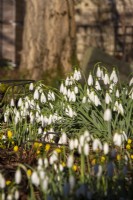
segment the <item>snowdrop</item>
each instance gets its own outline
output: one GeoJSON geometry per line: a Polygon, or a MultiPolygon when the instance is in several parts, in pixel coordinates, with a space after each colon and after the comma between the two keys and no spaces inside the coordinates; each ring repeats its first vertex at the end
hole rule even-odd
{"type": "Polygon", "coordinates": [[[82,100],[83,105],[85,102],[86,104],[87,98],[85,95],[82,100]]]}
{"type": "Polygon", "coordinates": [[[73,166],[74,159],[72,155],[69,155],[67,159],[67,167],[70,168],[73,166]]]}
{"type": "Polygon", "coordinates": [[[73,76],[74,80],[78,81],[81,80],[81,74],[79,70],[75,69],[73,76]]]}
{"type": "Polygon", "coordinates": [[[104,113],[104,118],[103,116],[104,120],[105,121],[110,121],[112,118],[112,113],[110,109],[108,108],[107,108],[104,113]]]}
{"type": "Polygon", "coordinates": [[[106,92],[105,97],[105,103],[108,104],[112,102],[112,100],[108,92],[106,92]]]}
{"type": "Polygon", "coordinates": [[[3,189],[5,188],[6,184],[6,182],[4,177],[0,172],[0,188],[3,189]]]}
{"type": "Polygon", "coordinates": [[[102,78],[102,69],[101,71],[100,67],[98,67],[96,72],[96,76],[100,79],[102,78]]]}
{"type": "Polygon", "coordinates": [[[16,184],[20,184],[22,177],[21,171],[20,168],[18,168],[15,173],[15,182],[16,184]]]}
{"type": "Polygon", "coordinates": [[[95,93],[94,98],[94,102],[95,106],[97,106],[101,105],[101,103],[99,98],[95,93]]]}
{"type": "Polygon", "coordinates": [[[14,107],[15,105],[14,99],[12,97],[10,104],[11,107],[14,107]]]}
{"type": "Polygon", "coordinates": [[[39,93],[37,88],[34,92],[34,97],[33,95],[34,99],[34,100],[38,100],[39,98],[39,93]]]}
{"type": "Polygon", "coordinates": [[[30,83],[29,88],[29,89],[31,92],[34,88],[34,84],[32,83],[30,83]]]}
{"type": "Polygon", "coordinates": [[[118,132],[116,132],[113,137],[113,141],[115,145],[120,146],[122,145],[122,135],[117,133],[118,132]]]}
{"type": "Polygon", "coordinates": [[[129,85],[130,87],[133,83],[133,77],[132,77],[129,83],[129,85]]]}
{"type": "Polygon", "coordinates": [[[94,139],[92,146],[93,151],[95,151],[99,149],[102,150],[102,145],[99,139],[95,138],[97,139],[94,139]]]}
{"type": "Polygon", "coordinates": [[[88,156],[89,154],[89,144],[87,143],[85,143],[83,150],[85,156],[88,156]]]}
{"type": "Polygon", "coordinates": [[[40,99],[41,103],[46,103],[46,97],[44,93],[42,93],[40,99]]]}
{"type": "Polygon", "coordinates": [[[109,150],[109,146],[107,142],[106,141],[103,145],[103,151],[105,155],[108,154],[109,150]]]}
{"type": "Polygon", "coordinates": [[[110,76],[110,81],[111,81],[116,84],[118,81],[118,76],[117,78],[116,70],[114,68],[110,76]]]}
{"type": "Polygon", "coordinates": [[[105,85],[109,84],[110,82],[109,77],[107,73],[106,72],[103,80],[105,85]]]}
{"type": "Polygon", "coordinates": [[[97,90],[101,90],[101,87],[98,80],[96,80],[95,85],[95,89],[97,90]]]}
{"type": "Polygon", "coordinates": [[[40,182],[39,177],[36,171],[34,171],[31,176],[31,178],[32,184],[34,184],[37,188],[39,186],[40,182]]]}
{"type": "Polygon", "coordinates": [[[89,86],[93,85],[93,78],[91,73],[90,72],[88,79],[88,84],[89,86]]]}

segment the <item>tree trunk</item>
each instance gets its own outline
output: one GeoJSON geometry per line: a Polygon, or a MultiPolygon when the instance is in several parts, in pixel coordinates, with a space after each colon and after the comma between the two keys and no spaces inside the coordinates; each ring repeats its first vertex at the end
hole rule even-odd
{"type": "Polygon", "coordinates": [[[23,74],[24,70],[28,76],[26,76],[38,80],[36,79],[44,78],[47,72],[51,72],[51,78],[56,76],[56,74],[60,72],[65,73],[71,70],[72,59],[74,55],[75,51],[75,33],[74,10],[73,0],[26,0],[26,13],[24,25],[23,44],[23,48],[21,60],[20,70],[23,74]]]}

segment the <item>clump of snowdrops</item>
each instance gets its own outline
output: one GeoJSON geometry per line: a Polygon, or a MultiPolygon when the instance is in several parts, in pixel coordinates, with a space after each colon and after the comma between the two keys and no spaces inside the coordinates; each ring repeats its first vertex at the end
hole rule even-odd
{"type": "MultiPolygon", "coordinates": [[[[69,74],[66,79],[61,81],[60,88],[58,89],[46,86],[41,80],[35,84],[31,83],[28,89],[30,93],[17,99],[12,98],[8,104],[4,106],[4,120],[3,122],[6,126],[5,130],[12,133],[11,138],[8,137],[8,134],[3,134],[0,139],[6,144],[11,147],[13,141],[17,147],[24,145],[26,149],[31,148],[31,143],[37,150],[38,162],[36,167],[32,168],[31,166],[23,165],[19,165],[19,172],[23,171],[26,175],[30,191],[27,195],[31,199],[36,199],[34,190],[40,192],[44,199],[93,199],[110,197],[110,199],[118,198],[125,198],[128,192],[129,199],[133,197],[131,192],[132,180],[133,141],[133,78],[131,77],[128,83],[121,83],[119,79],[118,74],[115,68],[109,73],[106,68],[99,64],[89,74],[87,80],[84,80],[84,84],[80,81],[83,79],[80,69],[75,69],[73,73],[69,74]]],[[[8,190],[7,195],[10,195],[17,200],[19,195],[18,189],[20,185],[21,177],[19,181],[15,178],[15,182],[8,190]]],[[[0,185],[1,191],[1,195],[4,200],[6,181],[1,173],[3,185],[0,185]]]]}

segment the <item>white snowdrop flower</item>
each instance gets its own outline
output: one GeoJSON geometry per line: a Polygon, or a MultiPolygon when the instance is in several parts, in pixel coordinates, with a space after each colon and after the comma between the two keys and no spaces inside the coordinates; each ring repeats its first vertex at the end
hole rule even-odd
{"type": "Polygon", "coordinates": [[[124,110],[122,104],[120,103],[118,107],[118,113],[121,113],[119,114],[124,115],[124,110]]]}
{"type": "Polygon", "coordinates": [[[46,103],[47,99],[46,101],[46,97],[44,93],[42,93],[40,99],[41,103],[46,103]]]}
{"type": "Polygon", "coordinates": [[[16,184],[20,184],[22,177],[21,171],[20,168],[18,168],[15,173],[15,182],[16,184]]]}
{"type": "Polygon", "coordinates": [[[91,138],[90,135],[89,131],[87,130],[85,130],[84,133],[85,141],[88,142],[89,142],[91,138]]]}
{"type": "Polygon", "coordinates": [[[129,85],[130,87],[133,83],[133,77],[132,77],[129,83],[129,85]]]}
{"type": "Polygon", "coordinates": [[[19,121],[19,119],[16,115],[14,119],[15,125],[17,125],[19,121]]]}
{"type": "Polygon", "coordinates": [[[94,102],[95,100],[95,92],[93,90],[89,93],[91,94],[88,96],[91,101],[94,102]]]}
{"type": "Polygon", "coordinates": [[[97,139],[94,139],[92,146],[93,151],[97,151],[98,149],[102,150],[102,145],[99,139],[95,138],[97,139]]]}
{"type": "Polygon", "coordinates": [[[76,86],[75,85],[74,90],[75,94],[78,94],[78,87],[76,86]]]}
{"type": "Polygon", "coordinates": [[[103,151],[105,155],[108,154],[109,150],[109,146],[107,142],[106,141],[103,145],[103,151]]]}
{"type": "Polygon", "coordinates": [[[52,165],[54,166],[54,169],[57,173],[58,169],[57,164],[52,165]]]}
{"type": "Polygon", "coordinates": [[[13,195],[12,194],[8,194],[7,196],[7,200],[13,200],[13,195]]]}
{"type": "Polygon", "coordinates": [[[87,93],[88,98],[90,94],[90,89],[88,87],[86,91],[87,93]]]}
{"type": "Polygon", "coordinates": [[[120,95],[118,88],[116,91],[116,97],[118,97],[119,99],[120,95]]]}
{"type": "Polygon", "coordinates": [[[114,106],[113,110],[116,111],[118,110],[118,107],[119,105],[117,100],[114,105],[114,106]]]}
{"type": "Polygon", "coordinates": [[[112,114],[111,109],[107,108],[104,113],[104,117],[103,115],[104,121],[110,121],[112,118],[112,114]]]}
{"type": "Polygon", "coordinates": [[[70,150],[73,150],[74,148],[74,141],[75,140],[71,139],[69,141],[69,146],[70,150]]]}
{"type": "Polygon", "coordinates": [[[19,107],[21,107],[23,102],[22,103],[22,98],[19,98],[17,105],[19,107]]]}
{"type": "Polygon", "coordinates": [[[43,179],[42,183],[42,187],[43,191],[47,191],[48,187],[48,181],[49,181],[48,177],[45,177],[45,179],[43,179]]]}
{"type": "Polygon", "coordinates": [[[67,159],[67,167],[70,168],[73,166],[74,160],[73,156],[71,155],[69,155],[67,159]]]}
{"type": "Polygon", "coordinates": [[[71,94],[71,90],[69,88],[67,91],[67,97],[70,98],[71,94]]]}
{"type": "Polygon", "coordinates": [[[15,106],[14,99],[12,97],[10,104],[11,107],[14,107],[15,106]]]}
{"type": "Polygon", "coordinates": [[[69,86],[70,84],[70,80],[68,76],[65,81],[65,86],[69,86]]]}
{"type": "Polygon", "coordinates": [[[121,146],[122,142],[122,138],[121,134],[115,133],[113,137],[113,141],[115,145],[120,146],[121,146]]]}
{"type": "Polygon", "coordinates": [[[111,160],[107,165],[107,176],[112,177],[114,174],[114,167],[115,167],[113,162],[111,160]]]}
{"type": "Polygon", "coordinates": [[[93,85],[93,78],[91,73],[90,72],[88,79],[88,84],[89,86],[93,85]]]}
{"type": "Polygon", "coordinates": [[[106,92],[105,97],[105,103],[108,104],[112,102],[112,100],[108,92],[106,92]]]}
{"type": "Polygon", "coordinates": [[[72,190],[74,188],[75,184],[75,177],[72,175],[69,176],[69,181],[70,189],[72,190]]]}
{"type": "Polygon", "coordinates": [[[19,191],[17,190],[15,190],[14,197],[15,200],[18,200],[20,196],[19,193],[19,191]]]}
{"type": "Polygon", "coordinates": [[[67,144],[67,136],[65,132],[63,132],[60,139],[60,143],[65,144],[67,144]]]}
{"type": "Polygon", "coordinates": [[[2,192],[1,196],[1,200],[6,200],[6,195],[4,191],[4,193],[2,192]]]}
{"type": "Polygon", "coordinates": [[[110,81],[109,77],[107,73],[106,72],[103,80],[105,85],[109,84],[110,82],[110,81]]]}
{"type": "Polygon", "coordinates": [[[38,129],[38,134],[41,134],[42,132],[42,128],[40,126],[38,129]]]}
{"type": "Polygon", "coordinates": [[[63,168],[62,164],[59,164],[59,171],[62,172],[64,168],[63,168]]]}
{"type": "Polygon", "coordinates": [[[73,90],[70,95],[69,101],[75,102],[76,100],[76,96],[73,90]]]}
{"type": "Polygon", "coordinates": [[[89,155],[89,144],[87,143],[86,142],[83,148],[84,155],[87,156],[89,155]]]}
{"type": "Polygon", "coordinates": [[[82,100],[83,105],[85,102],[86,104],[87,98],[85,95],[82,100]]]}
{"type": "Polygon", "coordinates": [[[109,92],[112,93],[115,85],[116,84],[112,83],[109,85],[109,92]]]}
{"type": "Polygon", "coordinates": [[[38,160],[38,165],[43,166],[43,160],[44,159],[40,158],[38,160]]]}
{"type": "Polygon", "coordinates": [[[0,172],[0,188],[3,189],[5,188],[6,184],[6,182],[4,177],[0,172]]]}
{"type": "Polygon", "coordinates": [[[85,138],[84,135],[81,135],[79,139],[79,144],[80,142],[81,147],[83,147],[85,142],[85,138]]]}
{"type": "Polygon", "coordinates": [[[52,152],[54,153],[50,156],[49,162],[52,166],[58,159],[58,155],[57,152],[52,152]]]}
{"type": "Polygon", "coordinates": [[[34,84],[32,83],[30,83],[29,88],[29,89],[31,92],[34,88],[34,84]]]}
{"type": "Polygon", "coordinates": [[[76,149],[78,147],[79,143],[78,139],[76,137],[74,140],[74,148],[76,149]]]}
{"type": "Polygon", "coordinates": [[[102,75],[100,67],[98,67],[96,72],[96,76],[100,79],[102,75]]]}
{"type": "Polygon", "coordinates": [[[116,73],[116,70],[114,68],[110,76],[110,81],[114,81],[112,82],[116,84],[118,81],[118,77],[116,73]]]}
{"type": "Polygon", "coordinates": [[[64,89],[64,86],[63,81],[60,86],[60,93],[63,93],[64,89]]]}
{"type": "Polygon", "coordinates": [[[38,100],[39,98],[39,93],[37,89],[34,91],[34,95],[33,96],[34,100],[38,100]]]}
{"type": "Polygon", "coordinates": [[[34,171],[31,176],[31,180],[32,184],[34,184],[37,188],[39,186],[40,182],[39,177],[36,171],[34,171]]]}
{"type": "Polygon", "coordinates": [[[95,106],[97,106],[101,105],[101,103],[99,98],[95,93],[94,98],[94,102],[95,106]]]}
{"type": "Polygon", "coordinates": [[[44,158],[44,162],[43,160],[45,168],[47,168],[49,164],[48,161],[48,159],[46,158],[44,158]]]}
{"type": "Polygon", "coordinates": [[[101,90],[101,87],[98,80],[96,80],[95,85],[95,89],[97,90],[101,90]]]}
{"type": "Polygon", "coordinates": [[[76,80],[77,81],[81,79],[81,75],[80,71],[75,69],[73,76],[74,80],[76,80]]]}
{"type": "Polygon", "coordinates": [[[67,89],[64,85],[63,95],[67,95],[67,89]]]}

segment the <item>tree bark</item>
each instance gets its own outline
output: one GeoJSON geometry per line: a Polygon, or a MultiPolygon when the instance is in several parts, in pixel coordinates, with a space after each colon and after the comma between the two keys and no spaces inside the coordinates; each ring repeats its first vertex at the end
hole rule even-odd
{"type": "Polygon", "coordinates": [[[24,25],[23,44],[23,49],[21,59],[20,71],[24,72],[25,71],[28,77],[35,79],[45,78],[46,71],[51,73],[51,77],[55,77],[57,73],[61,72],[64,73],[69,72],[71,69],[72,59],[75,53],[75,32],[74,9],[74,5],[73,0],[26,0],[26,13],[24,25]]]}

